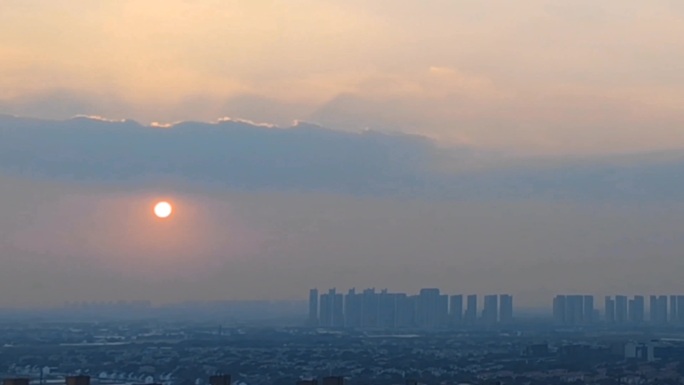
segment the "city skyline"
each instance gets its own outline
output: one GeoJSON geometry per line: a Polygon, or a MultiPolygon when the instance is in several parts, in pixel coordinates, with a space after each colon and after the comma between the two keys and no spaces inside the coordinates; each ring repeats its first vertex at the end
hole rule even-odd
{"type": "Polygon", "coordinates": [[[409,329],[413,328],[435,330],[459,327],[490,327],[511,325],[514,321],[513,297],[509,294],[485,295],[482,302],[481,312],[478,312],[478,296],[474,294],[444,294],[437,288],[422,288],[416,295],[399,292],[390,292],[386,289],[377,290],[373,287],[357,292],[355,288],[349,289],[346,294],[337,292],[335,288],[330,288],[327,292],[319,293],[318,289],[310,289],[307,324],[311,327],[376,329],[409,329]],[[462,307],[466,298],[466,308],[462,307]]]}

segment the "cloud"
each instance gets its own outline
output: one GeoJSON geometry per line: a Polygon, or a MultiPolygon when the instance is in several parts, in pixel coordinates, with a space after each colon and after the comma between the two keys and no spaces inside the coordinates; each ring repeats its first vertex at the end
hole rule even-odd
{"type": "Polygon", "coordinates": [[[245,121],[223,119],[216,123],[182,122],[167,127],[143,126],[134,121],[113,122],[98,118],[79,117],[63,121],[28,119],[5,116],[0,121],[0,132],[3,139],[0,145],[0,167],[6,171],[42,177],[141,184],[167,179],[189,184],[244,188],[324,190],[365,193],[407,188],[412,180],[427,172],[432,145],[426,139],[404,135],[392,135],[370,132],[350,133],[331,130],[305,123],[286,128],[258,125],[245,121]]]}
{"type": "Polygon", "coordinates": [[[684,169],[684,153],[675,151],[657,154],[628,155],[586,159],[536,158],[522,159],[465,147],[453,148],[439,147],[426,138],[401,134],[387,134],[371,131],[353,132],[337,131],[306,123],[298,123],[290,127],[280,127],[236,119],[220,119],[217,123],[181,122],[169,125],[143,125],[132,120],[114,121],[99,117],[78,117],[67,120],[44,120],[2,116],[0,120],[0,171],[8,174],[51,179],[138,186],[167,184],[188,189],[226,189],[278,191],[312,191],[362,195],[418,197],[433,199],[539,198],[546,197],[569,199],[676,199],[684,195],[684,181],[677,177],[684,169]]]}

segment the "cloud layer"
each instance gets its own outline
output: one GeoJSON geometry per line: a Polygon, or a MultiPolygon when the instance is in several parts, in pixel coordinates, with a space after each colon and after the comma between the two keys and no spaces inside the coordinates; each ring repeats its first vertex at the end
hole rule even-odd
{"type": "Polygon", "coordinates": [[[111,121],[99,118],[81,117],[63,121],[30,119],[5,116],[0,119],[0,170],[13,174],[60,180],[73,180],[141,186],[168,184],[193,189],[226,189],[292,191],[322,191],[360,195],[398,196],[448,199],[549,197],[575,199],[675,199],[684,195],[684,179],[676,177],[684,170],[684,157],[681,152],[579,159],[545,158],[516,159],[466,148],[441,148],[426,138],[397,134],[385,134],[369,131],[354,133],[338,131],[303,123],[284,128],[228,119],[216,123],[184,122],[166,126],[145,126],[133,121],[111,121]]]}

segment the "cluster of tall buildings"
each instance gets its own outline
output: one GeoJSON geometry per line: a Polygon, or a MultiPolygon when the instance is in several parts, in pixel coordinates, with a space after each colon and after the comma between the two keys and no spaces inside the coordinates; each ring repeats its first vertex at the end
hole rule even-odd
{"type": "Polygon", "coordinates": [[[351,288],[346,294],[338,293],[334,288],[320,295],[317,289],[310,290],[309,305],[309,323],[313,326],[340,328],[377,328],[381,329],[410,328],[440,329],[451,327],[482,325],[486,326],[513,322],[513,299],[511,295],[485,295],[482,312],[478,314],[478,295],[448,295],[435,288],[425,288],[415,295],[403,293],[391,293],[386,290],[378,292],[374,289],[368,289],[358,292],[351,288]]]}
{"type": "Polygon", "coordinates": [[[553,301],[553,317],[555,322],[560,325],[575,326],[601,322],[620,325],[649,323],[654,324],[684,324],[684,295],[650,295],[648,303],[648,312],[647,314],[646,299],[644,295],[636,295],[631,298],[625,295],[606,296],[604,300],[603,313],[601,314],[594,306],[594,295],[557,295],[553,301]]]}

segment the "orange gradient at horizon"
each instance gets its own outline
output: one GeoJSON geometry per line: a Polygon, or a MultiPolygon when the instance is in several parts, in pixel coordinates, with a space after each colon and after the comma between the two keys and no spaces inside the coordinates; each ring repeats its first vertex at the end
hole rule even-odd
{"type": "Polygon", "coordinates": [[[52,263],[64,265],[89,266],[93,269],[131,279],[144,279],[152,281],[161,281],[170,279],[195,280],[210,274],[228,263],[242,260],[259,246],[261,235],[247,224],[234,210],[230,199],[217,199],[203,195],[174,195],[172,200],[158,194],[100,191],[63,195],[61,191],[54,193],[56,203],[43,208],[40,221],[17,225],[17,230],[11,237],[14,247],[28,255],[50,255],[52,263]],[[163,201],[170,203],[174,209],[170,219],[159,219],[152,210],[154,206],[163,201]],[[60,218],[70,217],[67,222],[60,218]]]}

